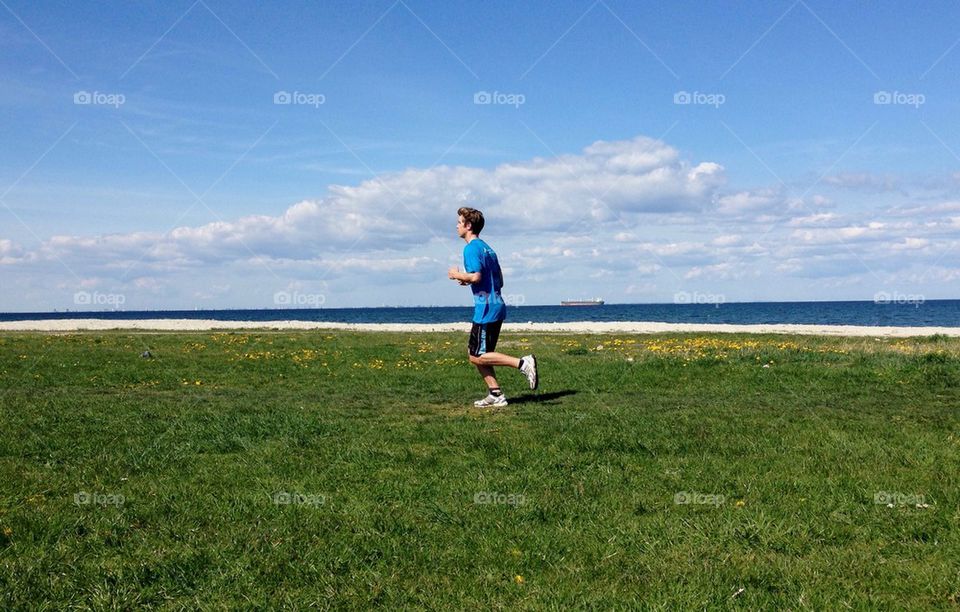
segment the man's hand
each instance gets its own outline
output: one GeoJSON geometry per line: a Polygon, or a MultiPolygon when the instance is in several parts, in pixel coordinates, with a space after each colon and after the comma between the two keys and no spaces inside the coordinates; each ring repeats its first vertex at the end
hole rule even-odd
{"type": "Polygon", "coordinates": [[[479,272],[470,273],[468,272],[459,272],[456,267],[450,267],[448,270],[448,279],[457,280],[460,285],[469,285],[480,281],[481,275],[479,272]]]}

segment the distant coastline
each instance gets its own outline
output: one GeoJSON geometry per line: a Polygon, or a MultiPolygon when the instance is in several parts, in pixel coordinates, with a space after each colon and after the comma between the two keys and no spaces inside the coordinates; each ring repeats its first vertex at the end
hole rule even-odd
{"type": "MultiPolygon", "coordinates": [[[[567,307],[559,305],[508,305],[507,322],[557,323],[590,322],[602,323],[659,322],[673,324],[788,325],[822,325],[896,327],[960,327],[960,300],[927,300],[914,302],[830,301],[804,302],[738,302],[651,304],[605,304],[601,307],[567,307]]],[[[408,324],[429,325],[462,323],[471,320],[472,307],[464,305],[449,307],[298,308],[124,311],[93,311],[0,313],[0,322],[66,320],[140,321],[145,320],[206,320],[261,323],[296,321],[312,323],[377,324],[408,324]]]]}
{"type": "MultiPolygon", "coordinates": [[[[149,319],[127,320],[83,319],[50,319],[0,322],[0,332],[49,332],[106,331],[115,330],[188,332],[222,330],[331,330],[369,332],[465,332],[469,330],[469,323],[426,324],[359,324],[328,322],[290,321],[232,321],[189,319],[149,319]]],[[[648,334],[677,332],[692,333],[737,333],[885,337],[903,337],[941,335],[960,337],[960,327],[891,327],[771,324],[767,325],[691,324],[655,322],[597,322],[535,323],[505,323],[503,330],[508,333],[648,334]]]]}

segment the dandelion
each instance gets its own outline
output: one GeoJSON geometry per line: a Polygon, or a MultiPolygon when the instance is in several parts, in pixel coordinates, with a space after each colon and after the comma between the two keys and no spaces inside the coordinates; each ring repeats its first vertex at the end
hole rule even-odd
{"type": "Polygon", "coordinates": [[[515,575],[514,580],[516,584],[524,584],[525,581],[523,576],[518,574],[519,575],[515,575]]]}

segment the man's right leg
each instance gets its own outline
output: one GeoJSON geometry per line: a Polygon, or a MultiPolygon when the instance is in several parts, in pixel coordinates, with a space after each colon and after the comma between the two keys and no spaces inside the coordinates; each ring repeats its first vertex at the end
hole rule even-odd
{"type": "Polygon", "coordinates": [[[499,385],[495,375],[493,366],[481,364],[475,364],[477,369],[487,385],[488,389],[498,389],[499,385]]]}

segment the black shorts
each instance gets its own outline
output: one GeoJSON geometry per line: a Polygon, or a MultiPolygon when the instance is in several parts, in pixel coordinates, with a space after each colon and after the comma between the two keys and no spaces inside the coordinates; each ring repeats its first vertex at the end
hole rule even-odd
{"type": "Polygon", "coordinates": [[[494,351],[497,343],[502,323],[502,320],[488,323],[473,323],[469,337],[468,350],[471,356],[478,357],[485,353],[494,351]]]}

